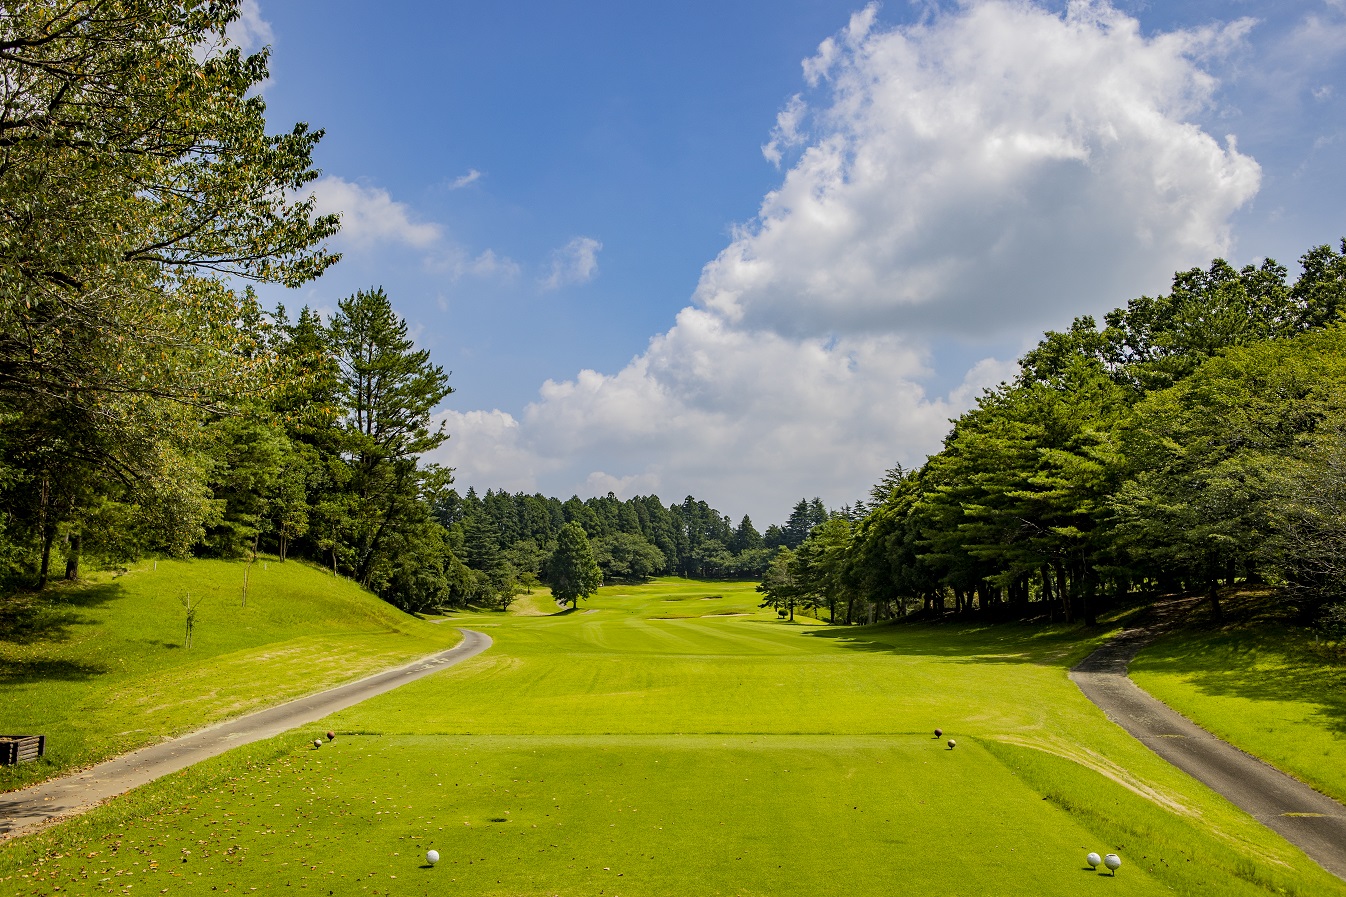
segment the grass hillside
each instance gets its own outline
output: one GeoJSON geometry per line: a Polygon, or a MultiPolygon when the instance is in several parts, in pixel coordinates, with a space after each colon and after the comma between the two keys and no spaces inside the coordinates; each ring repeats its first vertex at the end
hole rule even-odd
{"type": "Polygon", "coordinates": [[[1192,627],[1176,631],[1143,651],[1131,666],[1131,677],[1143,688],[1206,729],[1340,801],[1346,801],[1346,667],[1341,646],[1322,644],[1311,631],[1276,620],[1283,611],[1268,596],[1253,594],[1228,599],[1228,624],[1214,627],[1199,616],[1192,627]]]}
{"type": "Polygon", "coordinates": [[[832,629],[784,622],[758,610],[752,585],[671,581],[605,589],[574,613],[461,616],[461,624],[490,633],[492,650],[299,731],[222,756],[48,831],[0,846],[0,883],[18,893],[232,893],[292,889],[342,894],[605,895],[1033,895],[1346,895],[1346,887],[1263,826],[1152,754],[1104,717],[1067,678],[1066,669],[1105,634],[1078,629],[941,625],[832,629]],[[1089,850],[1120,853],[1125,864],[1115,879],[1084,866],[1089,850]],[[340,736],[316,750],[309,741],[331,726],[340,736]],[[429,847],[443,857],[434,869],[423,862],[429,847]]]}
{"type": "Polygon", "coordinates": [[[116,578],[53,590],[28,625],[0,639],[0,716],[6,734],[39,733],[47,735],[47,755],[44,761],[0,768],[0,788],[10,789],[150,743],[156,740],[301,695],[451,646],[461,638],[450,626],[436,626],[403,613],[350,582],[298,562],[257,561],[250,571],[246,607],[242,597],[244,563],[196,560],[147,562],[116,578]],[[185,611],[179,599],[189,594],[199,605],[191,649],[184,648],[185,611]]]}

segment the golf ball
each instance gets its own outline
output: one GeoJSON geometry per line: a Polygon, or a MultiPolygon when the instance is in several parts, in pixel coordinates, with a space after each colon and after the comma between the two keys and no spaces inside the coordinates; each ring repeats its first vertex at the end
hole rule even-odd
{"type": "Polygon", "coordinates": [[[1099,854],[1092,852],[1086,856],[1086,863],[1092,868],[1096,868],[1102,861],[1102,860],[1099,854]]]}
{"type": "Polygon", "coordinates": [[[440,858],[439,853],[435,850],[432,849],[427,851],[426,858],[428,864],[433,865],[437,863],[440,858]]]}
{"type": "Polygon", "coordinates": [[[956,741],[953,739],[949,739],[947,743],[950,750],[956,747],[956,741]]]}
{"type": "Polygon", "coordinates": [[[1104,865],[1114,873],[1122,864],[1120,858],[1115,854],[1109,854],[1104,857],[1104,865]]]}
{"type": "Polygon", "coordinates": [[[315,747],[316,748],[320,748],[322,744],[321,740],[319,739],[315,739],[313,743],[315,747]]]}
{"type": "Polygon", "coordinates": [[[935,737],[938,738],[943,735],[942,729],[936,728],[934,731],[935,737]]]}

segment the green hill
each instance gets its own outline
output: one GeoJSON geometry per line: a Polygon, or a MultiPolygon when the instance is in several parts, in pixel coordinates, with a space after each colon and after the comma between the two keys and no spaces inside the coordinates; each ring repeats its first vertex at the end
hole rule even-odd
{"type": "Polygon", "coordinates": [[[452,646],[461,638],[456,630],[408,616],[353,583],[302,563],[258,559],[249,572],[246,602],[243,597],[244,563],[217,561],[149,561],[122,575],[53,591],[27,623],[0,636],[0,717],[7,734],[45,733],[48,754],[43,761],[0,769],[0,788],[11,789],[227,718],[302,695],[452,646]],[[191,648],[184,648],[186,610],[179,599],[189,595],[198,606],[191,648]]]}

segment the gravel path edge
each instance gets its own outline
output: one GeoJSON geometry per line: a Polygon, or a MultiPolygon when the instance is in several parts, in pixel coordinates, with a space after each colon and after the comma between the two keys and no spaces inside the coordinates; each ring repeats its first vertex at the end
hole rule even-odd
{"type": "Polygon", "coordinates": [[[1138,653],[1162,634],[1165,620],[1142,629],[1128,629],[1102,645],[1068,673],[1087,698],[1102,709],[1108,718],[1167,761],[1215,791],[1296,846],[1326,870],[1346,881],[1346,806],[1211,734],[1140,688],[1127,676],[1128,666],[1138,653]]]}
{"type": "Polygon", "coordinates": [[[84,812],[102,802],[238,746],[262,740],[315,721],[480,654],[493,644],[487,635],[473,630],[461,629],[464,639],[455,647],[388,670],[173,738],[26,788],[0,794],[0,842],[84,812]]]}

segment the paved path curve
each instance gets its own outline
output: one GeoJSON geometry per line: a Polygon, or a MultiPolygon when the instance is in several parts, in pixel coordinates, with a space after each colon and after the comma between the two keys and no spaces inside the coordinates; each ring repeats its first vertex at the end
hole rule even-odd
{"type": "Polygon", "coordinates": [[[464,640],[453,648],[392,669],[149,746],[103,762],[92,767],[19,790],[0,794],[0,842],[51,821],[81,813],[102,801],[246,743],[258,741],[314,721],[479,654],[491,645],[491,639],[481,632],[463,629],[464,640]]]}
{"type": "Polygon", "coordinates": [[[1070,676],[1087,697],[1106,712],[1107,716],[1161,757],[1208,786],[1294,844],[1328,871],[1346,880],[1346,807],[1256,758],[1215,737],[1135,685],[1127,676],[1128,663],[1163,630],[1159,626],[1127,630],[1106,643],[1070,671],[1070,676]]]}

